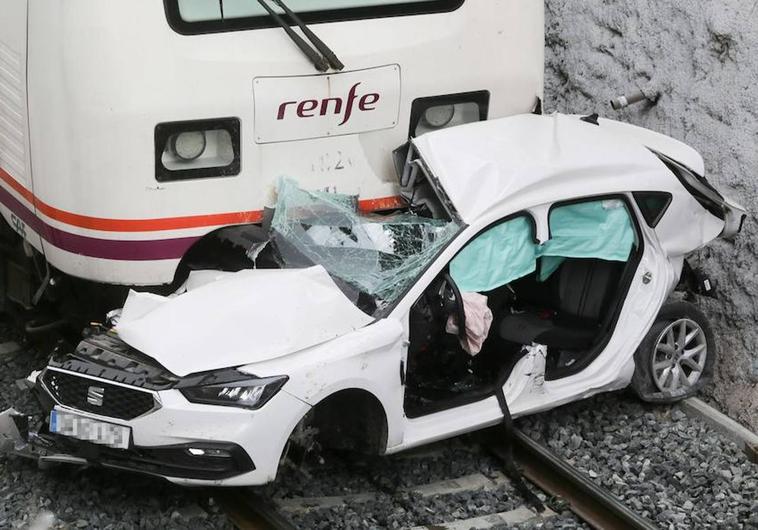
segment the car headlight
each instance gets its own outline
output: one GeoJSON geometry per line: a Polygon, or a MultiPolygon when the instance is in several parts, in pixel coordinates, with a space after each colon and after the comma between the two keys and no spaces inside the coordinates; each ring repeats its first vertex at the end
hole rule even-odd
{"type": "Polygon", "coordinates": [[[287,375],[267,378],[254,378],[249,380],[191,387],[179,389],[190,402],[202,404],[229,406],[251,409],[259,409],[277,393],[288,380],[287,375]]]}

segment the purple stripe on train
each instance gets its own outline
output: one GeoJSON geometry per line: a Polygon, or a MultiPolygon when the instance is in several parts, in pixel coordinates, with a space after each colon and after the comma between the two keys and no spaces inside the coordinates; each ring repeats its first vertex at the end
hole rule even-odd
{"type": "Polygon", "coordinates": [[[46,223],[4,188],[0,185],[0,200],[15,216],[49,243],[60,249],[73,253],[89,257],[125,261],[146,261],[176,259],[181,258],[192,245],[201,238],[197,236],[171,239],[138,241],[101,239],[75,234],[61,230],[46,223]]]}

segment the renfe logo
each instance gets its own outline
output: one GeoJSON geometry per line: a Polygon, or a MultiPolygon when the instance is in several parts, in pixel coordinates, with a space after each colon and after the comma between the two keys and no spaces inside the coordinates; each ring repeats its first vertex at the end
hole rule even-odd
{"type": "Polygon", "coordinates": [[[310,99],[299,101],[286,101],[279,106],[277,120],[284,120],[287,115],[288,107],[292,107],[290,114],[294,114],[299,118],[311,118],[317,115],[324,116],[330,113],[343,117],[338,126],[344,126],[352,117],[356,99],[358,111],[366,112],[375,111],[382,96],[378,93],[367,93],[359,98],[358,89],[362,82],[357,82],[349,90],[346,101],[340,97],[332,97],[319,99],[310,99]]]}
{"type": "Polygon", "coordinates": [[[399,65],[387,65],[380,67],[337,73],[283,77],[258,77],[253,79],[254,121],[254,137],[256,143],[261,144],[351,135],[395,128],[400,122],[401,82],[401,71],[399,65]]]}

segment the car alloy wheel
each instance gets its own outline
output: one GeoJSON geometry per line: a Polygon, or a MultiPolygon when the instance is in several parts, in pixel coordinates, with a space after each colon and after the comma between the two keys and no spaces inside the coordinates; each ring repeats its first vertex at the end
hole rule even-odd
{"type": "Polygon", "coordinates": [[[658,389],[662,392],[674,393],[695,385],[700,379],[705,368],[708,351],[706,335],[698,323],[687,318],[681,318],[671,323],[661,332],[656,343],[655,350],[651,358],[653,379],[658,389]]]}

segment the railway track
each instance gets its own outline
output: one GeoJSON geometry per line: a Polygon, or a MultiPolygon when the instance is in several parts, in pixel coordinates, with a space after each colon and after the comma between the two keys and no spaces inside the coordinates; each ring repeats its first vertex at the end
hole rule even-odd
{"type": "MultiPolygon", "coordinates": [[[[459,530],[500,528],[524,525],[528,527],[560,516],[557,512],[569,510],[589,527],[602,530],[611,529],[652,530],[657,528],[652,522],[635,513],[614,496],[593,482],[582,473],[518,430],[514,440],[514,456],[526,479],[545,495],[547,507],[541,514],[521,500],[519,505],[505,510],[461,519],[455,518],[443,523],[409,525],[410,530],[459,530]]],[[[375,489],[371,491],[316,497],[299,497],[268,499],[251,489],[227,490],[213,493],[232,522],[241,530],[294,530],[308,527],[296,525],[296,521],[305,514],[347,506],[369,505],[383,495],[389,495],[401,510],[411,510],[409,504],[439,498],[439,502],[445,502],[446,496],[488,491],[496,495],[507,490],[506,496],[518,496],[509,478],[501,473],[490,475],[475,473],[450,479],[412,486],[389,487],[377,477],[368,477],[375,489]]],[[[494,433],[484,432],[477,444],[470,446],[472,450],[487,451],[500,460],[507,458],[503,445],[497,443],[494,433]]],[[[422,451],[416,458],[425,458],[422,451]]]]}

